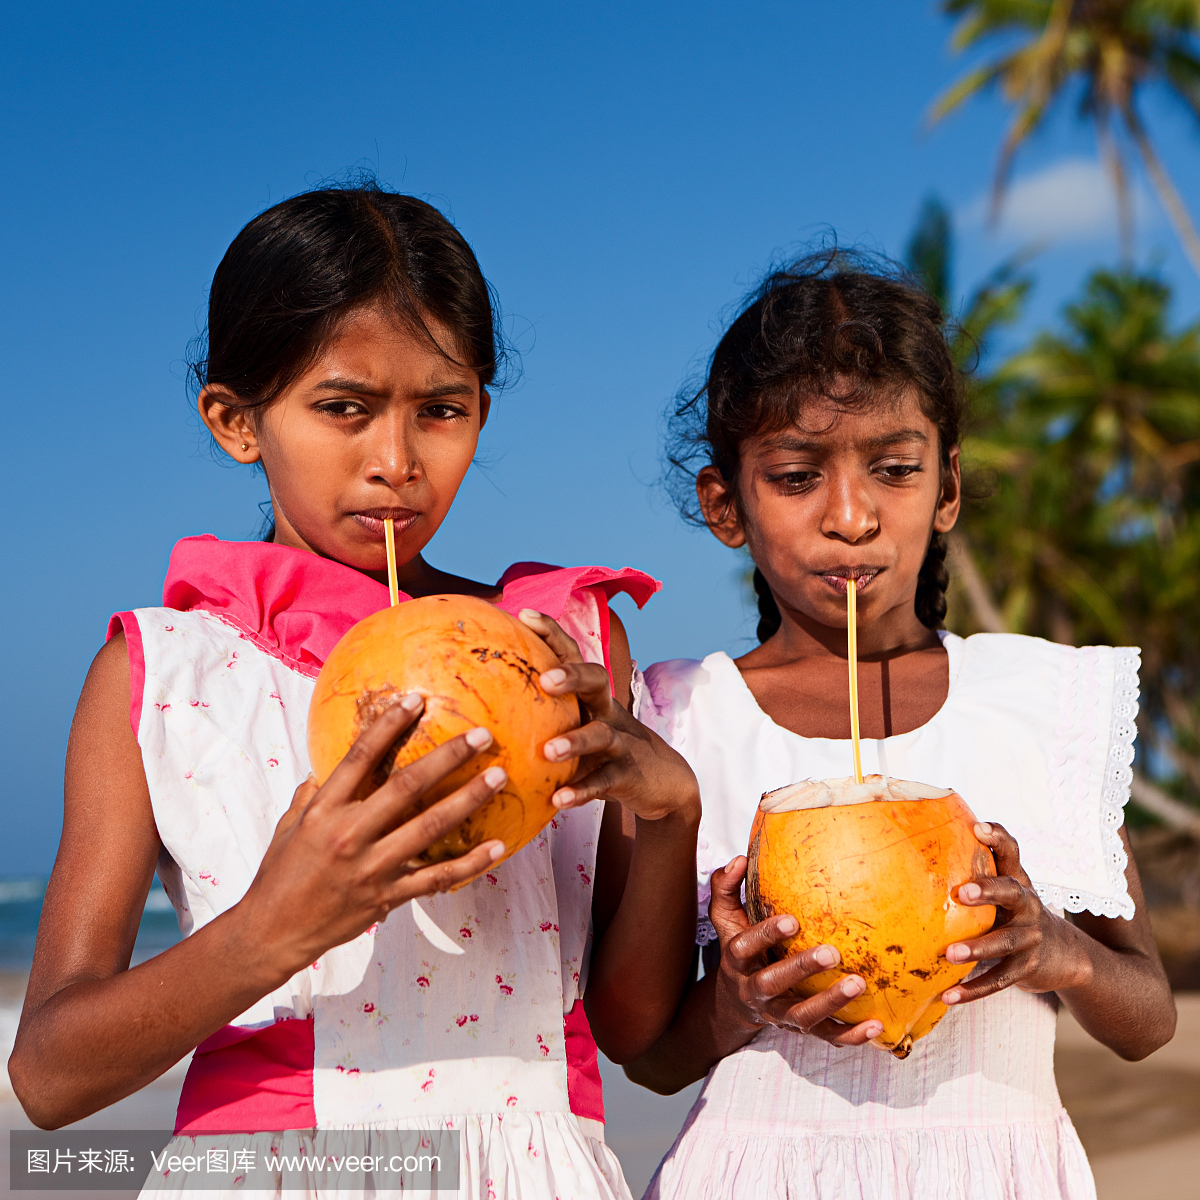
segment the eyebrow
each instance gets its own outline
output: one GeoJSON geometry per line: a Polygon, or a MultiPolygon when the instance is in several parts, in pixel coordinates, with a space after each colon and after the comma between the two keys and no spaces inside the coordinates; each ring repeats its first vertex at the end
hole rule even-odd
{"type": "MultiPolygon", "coordinates": [[[[763,447],[769,451],[816,452],[828,449],[828,443],[824,441],[799,438],[786,434],[767,441],[763,447]]],[[[860,444],[871,449],[880,449],[908,442],[918,442],[922,444],[928,444],[929,439],[921,430],[914,429],[896,431],[865,440],[860,444]]]]}
{"type": "MultiPolygon", "coordinates": [[[[376,396],[384,396],[388,390],[363,380],[349,377],[332,377],[314,385],[315,390],[347,391],[376,396]]],[[[418,394],[422,399],[434,399],[453,396],[473,396],[476,391],[466,382],[447,382],[425,386],[418,394]]]]}

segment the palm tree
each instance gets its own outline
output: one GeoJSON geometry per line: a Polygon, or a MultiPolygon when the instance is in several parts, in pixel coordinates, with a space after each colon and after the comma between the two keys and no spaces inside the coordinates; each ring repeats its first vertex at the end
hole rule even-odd
{"type": "MultiPolygon", "coordinates": [[[[1044,334],[997,366],[969,372],[971,420],[962,446],[969,490],[987,497],[967,505],[951,540],[952,579],[948,624],[959,633],[1020,631],[1075,645],[1102,642],[1143,646],[1142,742],[1175,768],[1174,792],[1191,800],[1200,797],[1200,628],[1193,617],[1200,603],[1200,323],[1174,332],[1168,318],[1170,291],[1154,276],[1098,271],[1088,279],[1080,299],[1066,309],[1064,330],[1044,334]]],[[[1018,318],[1031,283],[1018,259],[1004,265],[971,294],[951,328],[952,350],[967,369],[993,346],[998,329],[1018,318]]],[[[952,293],[953,236],[950,216],[935,197],[926,200],[904,258],[910,270],[948,310],[952,293]]],[[[1136,801],[1172,826],[1200,835],[1200,813],[1150,781],[1140,767],[1133,782],[1136,801]]]]}
{"type": "MultiPolygon", "coordinates": [[[[1064,331],[1043,334],[975,385],[984,398],[976,433],[963,444],[967,467],[994,479],[989,502],[965,513],[966,532],[1004,628],[1071,644],[1141,644],[1143,654],[1141,743],[1175,766],[1182,795],[1200,796],[1200,629],[1194,617],[1200,602],[1200,324],[1172,332],[1168,321],[1169,289],[1154,276],[1097,270],[1087,281],[1081,299],[1066,308],[1064,331]]],[[[985,628],[986,615],[959,613],[960,624],[985,628]]],[[[1143,806],[1156,802],[1139,778],[1143,806]]]]}
{"type": "Polygon", "coordinates": [[[1020,44],[967,73],[936,102],[931,117],[935,122],[986,88],[997,85],[1016,111],[1000,150],[992,196],[993,219],[998,215],[1016,151],[1043,124],[1053,105],[1074,85],[1081,87],[1080,112],[1093,125],[1116,190],[1123,250],[1129,262],[1132,248],[1132,219],[1125,152],[1116,126],[1120,126],[1133,144],[1194,268],[1200,273],[1200,236],[1177,190],[1159,158],[1142,120],[1138,100],[1145,87],[1157,83],[1175,94],[1200,119],[1200,50],[1195,39],[1200,32],[1200,0],[942,0],[942,11],[961,18],[951,43],[959,52],[993,37],[1021,38],[1020,44]]]}

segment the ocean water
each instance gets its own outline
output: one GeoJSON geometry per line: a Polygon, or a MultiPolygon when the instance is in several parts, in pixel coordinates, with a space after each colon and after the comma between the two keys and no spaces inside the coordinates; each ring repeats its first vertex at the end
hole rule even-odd
{"type": "MultiPolygon", "coordinates": [[[[6,1069],[2,1069],[12,1051],[24,994],[24,982],[31,966],[46,882],[43,877],[0,878],[0,1097],[11,1094],[6,1069]]],[[[132,960],[135,964],[144,961],[174,944],[181,938],[175,913],[165,893],[155,879],[144,909],[132,960]]]]}
{"type": "MultiPolygon", "coordinates": [[[[0,878],[0,970],[27,973],[31,965],[46,881],[43,877],[0,878]]],[[[176,943],[180,937],[176,916],[168,898],[156,879],[147,899],[133,956],[133,963],[141,962],[176,943]]]]}

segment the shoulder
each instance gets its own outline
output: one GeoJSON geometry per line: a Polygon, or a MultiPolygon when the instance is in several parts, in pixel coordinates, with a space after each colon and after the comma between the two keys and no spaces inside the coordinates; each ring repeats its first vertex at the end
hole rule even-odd
{"type": "Polygon", "coordinates": [[[651,665],[644,673],[644,686],[635,715],[669,741],[671,731],[678,732],[685,723],[689,723],[694,716],[698,696],[712,682],[713,670],[725,655],[715,654],[703,660],[687,659],[668,660],[651,665]]]}
{"type": "Polygon", "coordinates": [[[681,658],[654,663],[644,672],[647,688],[655,695],[668,699],[674,696],[690,695],[691,690],[698,684],[707,680],[709,673],[706,669],[707,660],[701,660],[681,658]]]}
{"type": "Polygon", "coordinates": [[[1060,644],[1035,637],[1013,634],[979,633],[963,639],[949,633],[944,640],[953,661],[957,656],[960,674],[979,683],[1008,679],[1017,684],[1029,684],[1038,678],[1057,679],[1083,672],[1109,678],[1116,682],[1132,677],[1135,682],[1141,653],[1137,647],[1090,646],[1078,647],[1060,644]]]}
{"type": "Polygon", "coordinates": [[[123,736],[136,730],[136,725],[131,726],[131,677],[133,673],[131,662],[132,647],[123,629],[117,628],[93,658],[81,691],[72,728],[72,739],[95,737],[102,741],[118,733],[123,736]]]}
{"type": "Polygon", "coordinates": [[[94,657],[85,682],[85,690],[94,688],[105,693],[115,690],[124,692],[127,701],[130,682],[129,641],[123,628],[119,628],[108,639],[94,657]]]}

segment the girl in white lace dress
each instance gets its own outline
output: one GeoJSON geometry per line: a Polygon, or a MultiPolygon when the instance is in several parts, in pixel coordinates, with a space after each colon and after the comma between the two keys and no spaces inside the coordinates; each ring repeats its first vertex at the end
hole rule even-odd
{"type": "Polygon", "coordinates": [[[644,1085],[666,1093],[707,1075],[703,1091],[647,1193],[656,1200],[1087,1200],[1096,1194],[1084,1151],[1057,1094],[1052,1067],[1056,1013],[1063,1003],[1093,1036],[1127,1058],[1141,1058],[1172,1036],[1174,1011],[1122,829],[1137,711],[1137,650],[1059,646],[1029,637],[978,634],[964,640],[938,630],[946,610],[945,538],[961,504],[958,449],[961,391],[934,303],[906,283],[831,255],[771,276],[717,347],[705,389],[681,407],[677,463],[702,458],[696,480],[699,514],[718,539],[752,554],[761,614],[758,648],[734,662],[723,653],[650,667],[638,713],[689,760],[701,783],[703,811],[698,847],[699,935],[705,970],[657,1046],[626,1071],[644,1085]],[[775,915],[751,927],[739,899],[750,827],[761,793],[807,778],[843,778],[852,773],[846,674],[846,590],[851,577],[858,589],[863,771],[957,789],[980,820],[975,834],[995,851],[998,877],[963,884],[959,902],[999,906],[994,931],[943,951],[949,961],[980,963],[965,982],[943,993],[946,1015],[903,1061],[867,1043],[883,1028],[874,1020],[849,1028],[832,1016],[866,985],[855,975],[800,1003],[787,992],[796,982],[838,961],[829,945],[771,964],[771,948],[799,929],[794,914],[775,915]]]}
{"type": "MultiPolygon", "coordinates": [[[[261,463],[270,488],[275,528],[265,544],[184,538],[172,554],[161,606],[118,614],[88,677],[70,738],[63,839],[44,907],[31,981],[9,1073],[27,1113],[44,1128],[75,1121],[142,1087],[194,1049],[168,1150],[147,1184],[148,1193],[427,1195],[452,1183],[446,1174],[414,1182],[402,1174],[434,1130],[458,1135],[457,1194],[475,1200],[619,1200],[629,1193],[605,1138],[596,1042],[616,1061],[644,1052],[672,1017],[688,973],[698,789],[685,761],[626,713],[633,664],[608,598],[622,590],[644,604],[658,584],[638,571],[516,563],[493,585],[438,572],[420,554],[441,523],[475,454],[497,359],[490,293],[468,244],[433,207],[368,185],[308,192],[260,214],[235,240],[213,279],[199,412],[221,449],[241,464],[261,463]],[[323,787],[310,781],[305,724],[316,675],[335,643],[354,623],[388,605],[384,519],[394,520],[401,598],[451,592],[482,597],[518,616],[545,638],[562,662],[538,686],[579,696],[589,720],[541,749],[553,761],[581,756],[580,773],[554,796],[559,811],[542,834],[514,855],[490,841],[457,860],[423,868],[415,856],[507,785],[495,766],[417,816],[414,801],[492,742],[492,731],[479,727],[421,757],[359,803],[356,789],[422,709],[415,693],[380,714],[323,787]],[[156,866],[186,936],[178,946],[129,970],[140,913],[156,866]],[[347,1176],[324,1155],[359,1164],[347,1176]],[[396,1131],[424,1131],[401,1146],[396,1131]]],[[[571,469],[565,456],[545,464],[548,481],[571,469]]]]}

